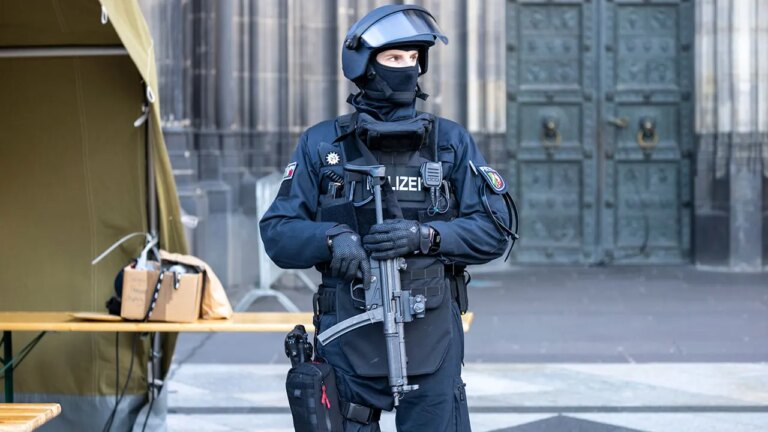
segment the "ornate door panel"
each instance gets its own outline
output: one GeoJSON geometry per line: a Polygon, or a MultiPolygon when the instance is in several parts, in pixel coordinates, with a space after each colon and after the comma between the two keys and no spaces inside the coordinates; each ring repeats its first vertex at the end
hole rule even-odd
{"type": "Polygon", "coordinates": [[[510,2],[507,11],[507,37],[508,59],[507,73],[508,103],[507,141],[510,158],[507,168],[507,174],[516,188],[513,192],[520,205],[522,243],[513,252],[515,261],[572,263],[592,260],[597,236],[596,213],[596,116],[595,5],[589,1],[526,1],[510,2]]]}
{"type": "Polygon", "coordinates": [[[604,262],[672,263],[689,261],[690,254],[691,208],[691,176],[690,165],[693,146],[691,94],[693,75],[692,63],[693,17],[693,2],[669,0],[655,2],[616,0],[603,2],[601,78],[603,143],[602,166],[602,217],[600,243],[604,262]]]}
{"type": "Polygon", "coordinates": [[[505,168],[521,208],[521,241],[513,256],[518,263],[544,263],[678,262],[687,260],[690,248],[690,160],[693,128],[691,114],[693,2],[684,0],[509,0],[507,11],[508,162],[505,168]]]}

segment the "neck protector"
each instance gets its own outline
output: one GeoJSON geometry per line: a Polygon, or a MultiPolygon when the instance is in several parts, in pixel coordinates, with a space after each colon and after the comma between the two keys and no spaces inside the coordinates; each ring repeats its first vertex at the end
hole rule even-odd
{"type": "Polygon", "coordinates": [[[365,113],[359,113],[356,124],[356,132],[361,141],[370,149],[391,152],[419,150],[426,142],[432,128],[434,117],[430,114],[424,113],[412,118],[396,121],[379,121],[365,113]]]}
{"type": "Polygon", "coordinates": [[[415,103],[408,105],[395,105],[387,101],[378,100],[371,97],[363,91],[349,95],[347,102],[354,106],[358,113],[365,113],[377,119],[384,121],[395,121],[405,119],[413,118],[416,112],[415,103]]]}

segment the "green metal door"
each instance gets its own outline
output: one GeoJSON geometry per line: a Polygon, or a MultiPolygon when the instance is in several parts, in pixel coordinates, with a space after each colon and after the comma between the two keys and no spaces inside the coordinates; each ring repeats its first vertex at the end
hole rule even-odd
{"type": "Polygon", "coordinates": [[[509,1],[507,11],[508,162],[506,169],[521,205],[521,243],[513,258],[520,263],[672,263],[688,261],[690,254],[691,183],[690,161],[693,133],[691,104],[693,8],[691,1],[613,1],[564,0],[558,1],[509,1]]]}

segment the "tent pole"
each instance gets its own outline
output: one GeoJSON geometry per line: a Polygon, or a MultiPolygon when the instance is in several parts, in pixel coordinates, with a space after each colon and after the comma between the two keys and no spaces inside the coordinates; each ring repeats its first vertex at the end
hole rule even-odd
{"type": "Polygon", "coordinates": [[[147,195],[148,213],[150,234],[153,238],[157,238],[158,234],[158,222],[157,199],[156,180],[154,174],[154,163],[153,144],[151,141],[149,132],[151,119],[151,114],[148,114],[145,130],[145,137],[147,160],[147,195]]]}
{"type": "MultiPolygon", "coordinates": [[[[150,128],[152,120],[151,109],[151,102],[148,101],[147,110],[147,120],[145,126],[145,138],[147,158],[147,192],[150,234],[152,238],[158,239],[158,221],[157,198],[156,180],[154,174],[154,161],[153,144],[150,133],[150,128]]],[[[151,339],[150,355],[148,361],[149,386],[151,401],[160,396],[163,384],[160,373],[160,363],[162,359],[162,334],[156,331],[151,339]]],[[[147,416],[151,415],[151,411],[148,411],[147,416]]]]}
{"type": "Polygon", "coordinates": [[[39,47],[26,47],[0,48],[0,58],[26,58],[49,57],[73,57],[96,56],[117,56],[128,55],[127,50],[121,45],[117,46],[79,46],[75,47],[61,46],[39,47]]]}

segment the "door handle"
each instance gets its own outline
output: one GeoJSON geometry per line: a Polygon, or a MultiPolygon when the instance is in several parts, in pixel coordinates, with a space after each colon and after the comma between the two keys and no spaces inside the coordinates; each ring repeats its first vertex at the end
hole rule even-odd
{"type": "Polygon", "coordinates": [[[628,118],[623,117],[619,118],[615,117],[611,117],[606,120],[606,122],[616,127],[621,128],[625,128],[628,126],[629,122],[628,118]]]}
{"type": "Polygon", "coordinates": [[[557,119],[550,117],[542,119],[541,132],[541,145],[550,152],[561,144],[561,136],[557,119]]]}
{"type": "Polygon", "coordinates": [[[644,151],[649,152],[655,148],[658,143],[659,139],[656,129],[656,120],[650,117],[645,117],[640,120],[637,136],[637,143],[644,151]]]}

